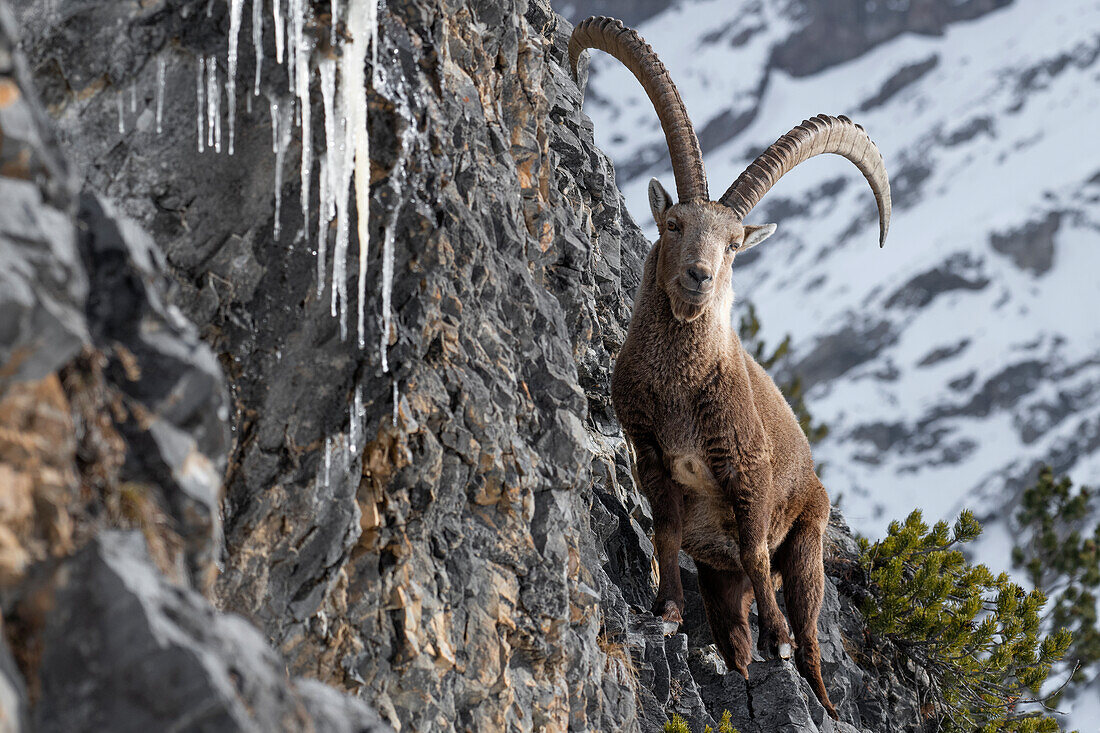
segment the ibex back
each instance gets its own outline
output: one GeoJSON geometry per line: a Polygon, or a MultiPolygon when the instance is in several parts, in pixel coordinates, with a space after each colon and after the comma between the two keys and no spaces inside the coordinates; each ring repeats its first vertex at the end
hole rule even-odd
{"type": "Polygon", "coordinates": [[[815,472],[809,444],[785,398],[761,366],[745,352],[731,324],[732,266],[736,255],[766,240],[777,225],[746,225],[742,221],[779,178],[796,165],[818,154],[838,153],[856,164],[871,186],[878,203],[881,247],[888,231],[891,208],[889,183],[881,156],[862,128],[843,117],[818,116],[797,126],[762,153],[716,202],[710,200],[700,148],[682,101],[663,64],[637,33],[611,18],[593,17],[578,24],[571,38],[569,52],[573,73],[585,48],[600,48],[622,61],[639,79],[657,110],[669,148],[679,200],[676,204],[657,180],[650,181],[649,200],[660,234],[647,259],[626,341],[618,357],[612,381],[612,397],[620,422],[634,450],[638,476],[652,507],[660,578],[654,612],[669,622],[681,622],[684,600],[677,557],[681,547],[695,559],[706,613],[716,644],[728,666],[746,676],[753,657],[748,611],[755,595],[759,620],[758,650],[767,657],[792,657],[831,717],[837,717],[821,676],[817,623],[824,593],[823,538],[830,510],[828,497],[815,472]],[[790,630],[777,604],[774,581],[783,582],[790,630]]]}

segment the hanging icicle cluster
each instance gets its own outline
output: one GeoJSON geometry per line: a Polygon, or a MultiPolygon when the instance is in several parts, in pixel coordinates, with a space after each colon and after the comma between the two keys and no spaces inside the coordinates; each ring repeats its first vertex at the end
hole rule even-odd
{"type": "MultiPolygon", "coordinates": [[[[334,317],[339,317],[341,338],[348,338],[349,300],[347,289],[347,262],[353,204],[357,213],[359,247],[356,334],[360,348],[365,347],[365,287],[369,238],[370,159],[367,114],[367,83],[365,67],[377,33],[377,0],[348,0],[344,25],[348,39],[334,57],[327,57],[316,63],[323,104],[326,153],[319,160],[317,259],[317,295],[321,298],[329,279],[326,274],[331,222],[336,222],[331,283],[330,309],[334,317]]],[[[287,69],[289,87],[294,96],[293,115],[281,110],[278,102],[271,101],[274,150],[277,156],[275,237],[280,235],[282,163],[294,123],[302,130],[300,175],[303,222],[310,222],[312,194],[311,185],[314,154],[310,132],[313,118],[311,99],[313,38],[307,30],[311,11],[308,0],[271,0],[276,61],[287,69]]],[[[243,12],[243,0],[230,0],[229,76],[228,83],[230,155],[234,147],[234,106],[240,23],[243,12]]],[[[263,0],[253,0],[252,35],[256,64],[253,94],[259,93],[263,52],[263,0]]],[[[330,0],[330,40],[334,50],[339,42],[340,0],[330,0]]]]}
{"type": "MultiPolygon", "coordinates": [[[[310,221],[312,197],[311,185],[314,157],[318,163],[317,259],[316,294],[320,299],[331,282],[329,305],[332,316],[339,318],[341,339],[349,338],[348,258],[353,211],[357,222],[358,251],[355,335],[359,349],[366,348],[365,302],[369,242],[370,164],[366,68],[370,52],[371,69],[377,71],[378,0],[330,0],[330,30],[323,56],[314,63],[315,37],[309,30],[315,20],[309,0],[266,0],[270,6],[276,63],[286,68],[290,99],[268,96],[275,161],[274,219],[273,234],[277,241],[281,235],[283,168],[296,126],[300,131],[301,159],[299,168],[304,230],[310,221]],[[325,148],[323,155],[313,155],[311,128],[314,113],[310,94],[315,66],[321,94],[325,148]],[[333,262],[331,275],[326,271],[331,237],[333,262]]],[[[244,0],[227,0],[229,12],[228,54],[224,82],[225,108],[217,57],[210,55],[197,56],[195,78],[197,152],[222,153],[222,117],[226,117],[229,156],[235,155],[240,36],[244,14],[244,0]]],[[[396,206],[385,221],[380,279],[382,305],[380,359],[383,372],[389,372],[387,349],[391,325],[394,240],[398,212],[396,206]]],[[[252,112],[252,98],[260,96],[264,56],[265,0],[251,0],[251,35],[255,64],[251,95],[245,94],[248,112],[252,112]]],[[[156,66],[155,115],[156,133],[162,133],[168,68],[163,57],[156,66]]],[[[359,387],[350,410],[349,453],[358,449],[365,412],[359,387]]],[[[411,143],[411,126],[400,135],[395,173],[404,184],[404,164],[411,143]]],[[[117,98],[118,130],[126,132],[125,103],[121,92],[117,98]]],[[[130,114],[137,114],[136,88],[130,87],[130,114]]],[[[326,442],[326,475],[331,464],[332,437],[326,442]]],[[[399,397],[396,380],[393,385],[395,422],[399,397]]],[[[307,230],[298,236],[313,239],[307,230]]],[[[206,12],[211,17],[212,1],[206,12]]]]}
{"type": "MultiPolygon", "coordinates": [[[[376,69],[377,0],[347,0],[344,34],[338,33],[341,0],[330,0],[330,40],[334,54],[316,63],[323,104],[326,152],[319,159],[317,258],[317,296],[322,296],[329,280],[326,271],[331,225],[335,220],[330,306],[333,317],[339,317],[341,338],[349,336],[347,265],[353,207],[357,214],[359,244],[356,332],[358,347],[365,348],[365,311],[367,258],[369,246],[370,157],[368,127],[366,65],[369,51],[376,69]]],[[[292,100],[269,99],[272,129],[272,149],[276,156],[274,237],[280,238],[282,167],[295,125],[300,129],[301,159],[299,168],[303,222],[310,222],[312,195],[311,185],[314,156],[311,131],[313,109],[310,95],[315,41],[308,28],[313,15],[308,0],[269,0],[272,14],[276,63],[286,67],[292,100]]],[[[222,88],[215,56],[199,56],[196,63],[197,151],[222,151],[222,88]]],[[[229,156],[235,153],[239,40],[244,12],[244,0],[229,0],[229,33],[225,90],[229,156]]],[[[252,42],[256,64],[251,96],[259,96],[264,55],[264,0],[252,0],[252,42]]],[[[166,65],[160,60],[157,72],[157,132],[161,131],[166,65]]],[[[388,310],[392,263],[383,262],[383,310],[388,310]]],[[[124,109],[121,95],[118,100],[119,131],[124,133],[124,109]]],[[[387,334],[390,314],[383,313],[387,334]]],[[[388,371],[383,345],[383,371],[388,371]]],[[[383,249],[392,259],[392,245],[383,249]]]]}
{"type": "MultiPolygon", "coordinates": [[[[373,69],[377,69],[377,42],[378,0],[347,0],[345,15],[341,14],[342,0],[330,0],[330,43],[334,53],[316,63],[323,104],[326,153],[319,159],[319,200],[317,243],[317,295],[322,296],[329,280],[326,271],[331,225],[335,220],[330,305],[332,316],[339,317],[341,338],[349,337],[349,295],[347,285],[347,262],[353,206],[357,214],[359,246],[355,329],[358,346],[365,349],[365,314],[367,259],[369,248],[370,157],[368,126],[366,63],[370,52],[373,69]]],[[[303,222],[310,222],[313,155],[311,130],[313,111],[310,94],[315,40],[307,28],[313,19],[309,0],[270,0],[276,62],[286,67],[292,100],[269,99],[272,129],[272,147],[276,160],[274,237],[280,238],[282,168],[294,125],[301,130],[300,184],[303,222]]],[[[196,67],[196,128],[198,152],[222,152],[222,116],[227,117],[228,155],[235,155],[239,39],[244,13],[244,0],[229,0],[229,27],[224,114],[222,108],[222,89],[216,56],[198,56],[196,67]]],[[[381,284],[383,306],[382,369],[389,372],[385,351],[391,319],[393,236],[397,212],[388,219],[383,242],[381,284]]],[[[256,69],[247,106],[251,112],[252,98],[260,95],[264,50],[264,0],[252,0],[251,33],[256,69]]],[[[156,133],[162,133],[167,68],[164,58],[158,60],[156,75],[156,133]]],[[[125,104],[122,93],[116,99],[119,134],[126,134],[125,104]]],[[[409,144],[408,135],[401,136],[397,170],[401,169],[409,144]]],[[[136,88],[130,87],[130,112],[137,113],[136,88]]],[[[212,2],[206,16],[212,15],[212,2]]]]}

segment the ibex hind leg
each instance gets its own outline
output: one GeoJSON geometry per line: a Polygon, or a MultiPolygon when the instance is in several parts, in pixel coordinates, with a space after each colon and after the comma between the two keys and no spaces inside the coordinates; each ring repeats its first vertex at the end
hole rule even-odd
{"type": "Polygon", "coordinates": [[[742,572],[717,569],[697,560],[696,565],[699,572],[699,583],[707,619],[717,647],[730,670],[735,670],[747,678],[748,674],[748,665],[752,660],[753,643],[749,623],[749,612],[753,598],[752,585],[742,572]]]}
{"type": "Polygon", "coordinates": [[[822,705],[832,718],[837,719],[837,713],[830,700],[822,678],[817,626],[824,595],[823,537],[829,514],[828,498],[816,477],[811,474],[813,498],[796,521],[775,558],[776,565],[782,577],[787,613],[796,641],[795,661],[801,675],[808,681],[822,705]]]}

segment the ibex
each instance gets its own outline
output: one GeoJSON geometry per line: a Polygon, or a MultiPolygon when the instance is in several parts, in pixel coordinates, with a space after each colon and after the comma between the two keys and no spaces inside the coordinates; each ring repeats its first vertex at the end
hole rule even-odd
{"type": "Polygon", "coordinates": [[[823,153],[838,153],[853,162],[868,180],[878,203],[881,247],[888,231],[891,211],[889,184],[882,157],[863,129],[846,118],[820,115],[798,125],[763,152],[716,202],[710,200],[700,147],[680,96],[661,61],[637,33],[612,18],[591,17],[576,26],[569,43],[570,64],[575,77],[580,54],[589,47],[606,51],[626,65],[643,85],[659,116],[670,153],[679,201],[675,204],[656,178],[649,183],[649,202],[660,233],[647,258],[627,337],[616,361],[612,382],[612,402],[634,452],[637,474],[653,509],[659,586],[653,612],[678,624],[685,604],[677,557],[681,548],[695,559],[706,615],[717,646],[728,666],[746,676],[753,657],[748,612],[755,595],[759,621],[758,650],[769,658],[792,656],[830,716],[837,718],[821,676],[817,623],[824,593],[823,538],[831,505],[815,471],[808,442],[780,390],[757,362],[745,352],[732,326],[731,267],[736,255],[760,243],[776,231],[776,224],[748,225],[742,221],[781,176],[805,160],[823,153]],[[794,641],[777,603],[774,580],[782,580],[794,641]]]}

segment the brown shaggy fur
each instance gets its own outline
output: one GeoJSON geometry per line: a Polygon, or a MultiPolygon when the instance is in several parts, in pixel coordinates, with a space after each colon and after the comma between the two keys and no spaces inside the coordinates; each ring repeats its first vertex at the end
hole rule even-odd
{"type": "Polygon", "coordinates": [[[697,201],[672,205],[668,194],[654,179],[649,197],[661,234],[648,256],[629,331],[613,372],[612,395],[617,414],[634,449],[639,478],[653,509],[660,580],[654,611],[668,621],[679,622],[685,604],[677,557],[681,547],[696,560],[707,617],[718,647],[730,668],[745,675],[753,658],[748,613],[754,594],[759,616],[759,651],[766,656],[790,656],[792,645],[797,666],[831,716],[837,717],[821,678],[817,623],[824,593],[823,536],[830,510],[829,499],[815,472],[807,440],[782,394],[761,366],[744,350],[731,324],[731,267],[736,253],[763,241],[775,228],[743,226],[731,210],[715,202],[697,201]],[[790,631],[777,603],[773,574],[784,584],[790,631]]]}

